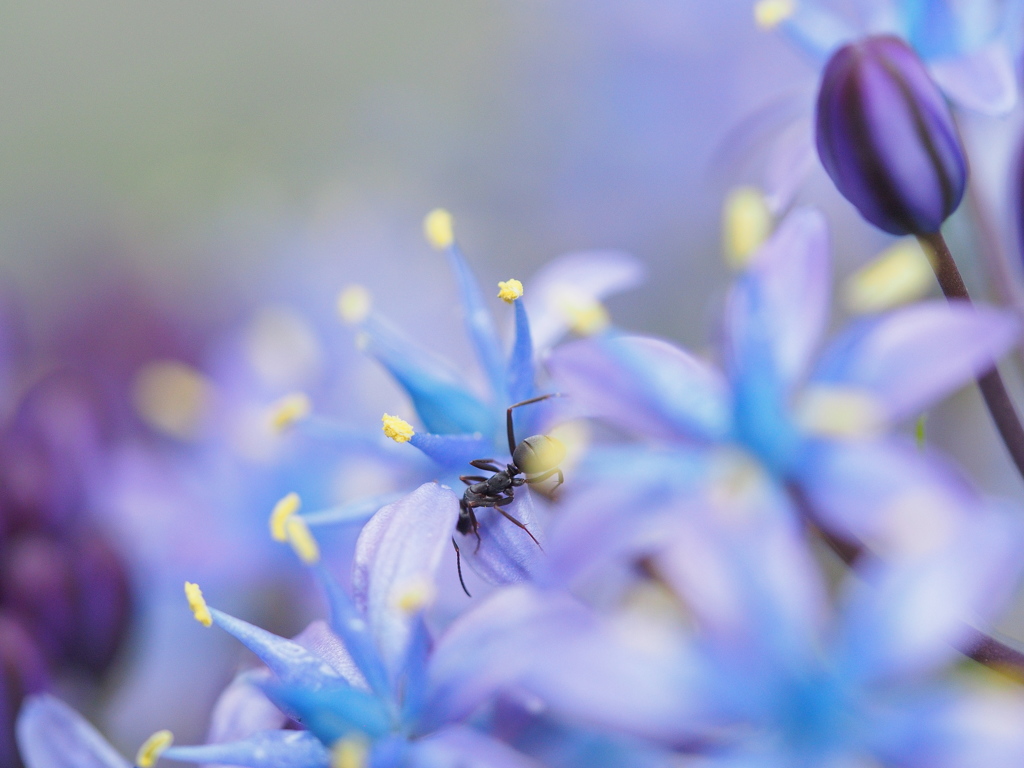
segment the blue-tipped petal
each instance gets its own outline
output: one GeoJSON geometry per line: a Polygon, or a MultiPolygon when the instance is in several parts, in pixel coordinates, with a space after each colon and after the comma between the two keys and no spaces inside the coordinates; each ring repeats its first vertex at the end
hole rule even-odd
{"type": "Polygon", "coordinates": [[[327,684],[343,682],[344,678],[328,663],[296,642],[283,638],[211,607],[210,612],[214,623],[237,639],[265,663],[283,683],[308,686],[314,688],[327,684]]]}
{"type": "Polygon", "coordinates": [[[507,388],[510,404],[532,398],[536,393],[536,373],[534,365],[534,352],[529,319],[522,299],[514,301],[515,315],[515,338],[508,365],[507,378],[507,388]]]}
{"type": "Polygon", "coordinates": [[[243,740],[225,743],[190,746],[173,746],[162,753],[164,758],[185,762],[211,764],[245,766],[249,768],[327,768],[330,763],[330,754],[321,741],[310,732],[291,730],[274,730],[261,732],[243,740]]]}
{"type": "Polygon", "coordinates": [[[402,499],[381,509],[363,528],[356,545],[352,579],[355,602],[365,615],[377,647],[392,678],[396,675],[406,654],[413,616],[403,606],[409,604],[409,598],[417,594],[427,597],[434,588],[436,571],[445,555],[451,555],[451,538],[459,513],[459,500],[452,490],[436,483],[426,483],[402,499]]]}
{"type": "Polygon", "coordinates": [[[353,501],[331,508],[315,512],[300,514],[304,521],[311,527],[319,526],[348,525],[365,523],[372,515],[382,507],[400,498],[404,494],[394,493],[388,493],[353,501]]]}
{"type": "Polygon", "coordinates": [[[456,279],[462,305],[467,331],[476,350],[478,358],[491,385],[492,395],[500,401],[505,391],[505,368],[502,358],[502,348],[492,316],[488,310],[479,284],[465,260],[457,244],[453,242],[446,252],[449,263],[456,279]]]}
{"type": "Polygon", "coordinates": [[[411,444],[436,463],[449,470],[469,469],[469,462],[476,459],[488,458],[494,455],[494,442],[479,434],[451,435],[444,435],[416,432],[410,440],[411,444]]]}
{"type": "MultiPolygon", "coordinates": [[[[469,391],[457,383],[458,377],[426,352],[376,316],[371,315],[362,327],[365,351],[375,357],[392,375],[405,390],[413,402],[419,417],[427,431],[440,434],[479,433],[490,434],[495,425],[492,410],[469,391]]],[[[496,354],[500,355],[500,347],[496,347],[496,354]]]]}
{"type": "Polygon", "coordinates": [[[95,728],[64,702],[48,694],[40,694],[27,697],[18,716],[16,727],[16,737],[21,756],[27,768],[130,768],[128,762],[121,757],[99,733],[95,728]]]}
{"type": "Polygon", "coordinates": [[[262,686],[268,696],[283,709],[293,715],[314,735],[325,744],[331,744],[355,731],[373,738],[380,737],[391,730],[393,722],[381,699],[370,693],[346,686],[334,686],[312,690],[308,688],[267,682],[262,686]]]}
{"type": "Polygon", "coordinates": [[[387,673],[366,621],[357,611],[349,596],[321,563],[316,569],[316,573],[326,594],[330,607],[330,623],[333,630],[341,640],[371,689],[381,696],[385,696],[391,693],[387,673]]]}

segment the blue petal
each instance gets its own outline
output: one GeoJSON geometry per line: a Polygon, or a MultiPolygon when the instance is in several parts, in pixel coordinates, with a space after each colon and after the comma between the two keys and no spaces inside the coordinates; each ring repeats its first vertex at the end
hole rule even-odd
{"type": "Polygon", "coordinates": [[[281,729],[287,724],[288,717],[272,704],[263,692],[247,678],[247,674],[243,673],[230,683],[222,692],[218,698],[211,715],[207,741],[213,743],[224,743],[246,738],[260,731],[281,729]]]}
{"type": "Polygon", "coordinates": [[[411,590],[430,590],[434,588],[437,568],[446,554],[453,558],[451,539],[459,513],[459,499],[449,488],[433,483],[426,483],[402,499],[381,509],[365,526],[357,541],[352,579],[355,601],[365,616],[379,652],[392,677],[396,675],[406,654],[413,617],[400,606],[404,594],[411,590]]]}
{"type": "Polygon", "coordinates": [[[455,726],[437,732],[417,742],[411,756],[411,768],[507,768],[543,768],[541,763],[517,751],[507,744],[481,732],[462,726],[455,726]]]}
{"type": "Polygon", "coordinates": [[[427,666],[432,648],[431,638],[421,612],[415,617],[406,656],[403,662],[400,677],[400,686],[403,696],[401,719],[403,723],[414,723],[418,721],[426,704],[428,693],[427,666]]]}
{"type": "Polygon", "coordinates": [[[816,6],[813,2],[797,2],[794,13],[779,25],[788,39],[816,62],[821,63],[837,48],[855,37],[855,31],[837,16],[816,6]]]}
{"type": "Polygon", "coordinates": [[[509,361],[507,377],[508,381],[508,396],[511,404],[531,398],[536,394],[536,374],[534,366],[534,353],[529,318],[522,300],[514,301],[516,335],[509,361]]]}
{"type": "Polygon", "coordinates": [[[548,516],[530,489],[524,486],[516,491],[515,500],[504,508],[507,513],[525,525],[530,533],[524,531],[492,507],[476,508],[475,513],[479,526],[480,541],[478,549],[476,537],[471,534],[458,536],[464,566],[468,566],[491,584],[510,584],[533,580],[543,566],[545,554],[540,545],[531,538],[531,533],[542,545],[548,516]]]}
{"type": "Polygon", "coordinates": [[[375,738],[382,736],[390,730],[393,723],[381,700],[370,693],[346,686],[321,687],[317,690],[268,682],[262,686],[267,695],[284,710],[296,717],[303,725],[324,744],[332,744],[339,739],[356,732],[375,738]]]}
{"type": "Polygon", "coordinates": [[[18,716],[16,727],[17,743],[26,768],[129,768],[129,764],[106,741],[95,728],[70,707],[58,699],[48,694],[27,697],[18,716]]]}
{"type": "Polygon", "coordinates": [[[186,762],[244,766],[248,768],[326,768],[330,763],[330,754],[321,742],[310,732],[291,730],[272,730],[258,733],[244,740],[226,743],[190,746],[173,746],[163,753],[164,758],[186,762]]]}
{"type": "Polygon", "coordinates": [[[285,683],[314,687],[341,682],[343,678],[330,664],[295,642],[281,637],[215,609],[210,608],[211,616],[216,624],[237,639],[258,657],[285,683]]]}
{"type": "Polygon", "coordinates": [[[466,389],[457,383],[458,377],[413,343],[376,316],[372,314],[362,326],[365,351],[377,358],[408,393],[425,428],[430,432],[442,434],[475,433],[490,434],[495,425],[492,410],[466,389]]]}
{"type": "Polygon", "coordinates": [[[402,494],[390,493],[356,500],[332,508],[310,513],[302,513],[302,518],[310,526],[325,526],[359,524],[363,523],[382,507],[400,498],[402,494]]]}
{"type": "Polygon", "coordinates": [[[1017,79],[1012,54],[1004,42],[996,41],[979,50],[951,59],[946,59],[932,62],[929,67],[933,77],[949,98],[962,106],[988,116],[1003,116],[1011,112],[1018,102],[1017,79]]]}
{"type": "Polygon", "coordinates": [[[492,396],[501,401],[505,392],[505,373],[501,350],[501,346],[492,315],[488,310],[479,284],[462,255],[457,244],[453,243],[446,251],[449,262],[456,279],[461,300],[467,330],[491,387],[492,396]]]}
{"type": "Polygon", "coordinates": [[[413,436],[410,442],[432,460],[446,469],[455,471],[461,468],[468,468],[469,462],[476,459],[487,458],[494,454],[494,443],[479,434],[441,435],[417,432],[413,436]]]}

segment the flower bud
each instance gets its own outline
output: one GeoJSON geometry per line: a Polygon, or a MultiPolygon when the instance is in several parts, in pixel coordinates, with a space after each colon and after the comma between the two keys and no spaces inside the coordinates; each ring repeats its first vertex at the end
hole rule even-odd
{"type": "Polygon", "coordinates": [[[852,203],[869,222],[890,233],[898,235],[934,233],[961,202],[967,179],[967,164],[958,131],[944,97],[913,50],[900,38],[876,35],[842,47],[832,56],[825,68],[817,103],[816,143],[821,162],[841,193],[852,203]]]}

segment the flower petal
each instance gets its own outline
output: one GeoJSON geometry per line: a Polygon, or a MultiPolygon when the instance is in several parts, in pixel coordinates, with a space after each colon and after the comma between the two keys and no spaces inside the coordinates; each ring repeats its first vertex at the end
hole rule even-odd
{"type": "Polygon", "coordinates": [[[449,488],[433,483],[426,483],[402,499],[381,509],[365,526],[357,542],[352,576],[355,601],[366,617],[384,663],[392,675],[396,674],[404,656],[409,638],[411,615],[400,606],[404,594],[412,590],[434,588],[436,570],[449,547],[459,512],[458,498],[449,488]]]}
{"type": "Polygon", "coordinates": [[[521,529],[494,508],[482,507],[474,510],[479,526],[480,540],[478,549],[476,537],[469,533],[457,537],[463,562],[488,582],[494,584],[511,584],[532,580],[542,567],[544,552],[532,536],[543,545],[547,518],[545,511],[532,492],[524,486],[516,491],[515,500],[503,509],[510,515],[527,527],[529,533],[521,529]]]}
{"type": "Polygon", "coordinates": [[[289,718],[271,702],[261,690],[244,675],[235,678],[219,696],[212,712],[207,737],[207,743],[224,743],[246,738],[258,732],[283,728],[289,718]]]}
{"type": "Polygon", "coordinates": [[[440,435],[416,432],[410,440],[411,444],[421,451],[432,460],[446,469],[455,470],[468,466],[470,461],[487,457],[493,454],[494,448],[493,442],[479,434],[440,435]]]}
{"type": "Polygon", "coordinates": [[[17,740],[21,756],[27,768],[129,768],[129,763],[120,756],[99,733],[95,728],[70,707],[58,699],[48,694],[40,694],[27,697],[19,714],[16,726],[17,740]]]}
{"type": "Polygon", "coordinates": [[[855,324],[829,347],[813,377],[817,381],[861,388],[877,398],[892,420],[897,421],[916,415],[943,397],[991,368],[999,357],[1009,350],[1019,335],[1019,324],[1013,316],[1001,311],[960,302],[929,301],[899,310],[877,319],[867,319],[855,324]]]}
{"type": "Polygon", "coordinates": [[[365,689],[367,684],[363,674],[344,643],[322,620],[314,620],[300,633],[293,638],[294,641],[325,661],[351,685],[365,689]]]}
{"type": "Polygon", "coordinates": [[[507,368],[507,389],[510,403],[520,402],[536,395],[536,373],[534,363],[534,353],[530,323],[524,303],[521,299],[514,302],[515,318],[515,337],[507,368]]]}
{"type": "Polygon", "coordinates": [[[476,730],[463,726],[453,726],[439,731],[417,742],[411,757],[411,768],[542,768],[541,763],[517,751],[507,744],[476,730]]]}
{"type": "Polygon", "coordinates": [[[392,723],[381,699],[368,692],[345,686],[321,687],[315,690],[307,687],[267,682],[260,685],[271,700],[302,723],[305,728],[324,744],[331,744],[354,731],[376,738],[384,735],[391,729],[392,723]]]}
{"type": "Polygon", "coordinates": [[[990,116],[1001,116],[1009,114],[1017,104],[1017,78],[1010,50],[1003,41],[997,40],[982,48],[961,56],[932,61],[929,66],[932,75],[937,83],[951,100],[968,109],[990,116]]]}
{"type": "Polygon", "coordinates": [[[172,746],[163,753],[164,758],[185,762],[245,766],[249,768],[326,768],[330,763],[330,753],[313,734],[306,731],[286,730],[272,730],[261,732],[239,741],[225,743],[190,746],[172,746]]]}

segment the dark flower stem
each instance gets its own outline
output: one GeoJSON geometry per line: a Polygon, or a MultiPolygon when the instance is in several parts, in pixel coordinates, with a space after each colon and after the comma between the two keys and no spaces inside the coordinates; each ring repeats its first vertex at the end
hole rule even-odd
{"type": "MultiPolygon", "coordinates": [[[[1005,446],[1023,479],[1024,477],[1024,429],[997,367],[978,377],[977,382],[987,407],[1005,446]]],[[[947,244],[940,232],[918,237],[933,254],[933,266],[940,286],[947,299],[971,302],[969,294],[947,244]]]]}

